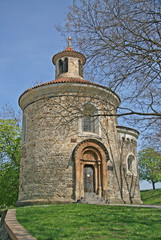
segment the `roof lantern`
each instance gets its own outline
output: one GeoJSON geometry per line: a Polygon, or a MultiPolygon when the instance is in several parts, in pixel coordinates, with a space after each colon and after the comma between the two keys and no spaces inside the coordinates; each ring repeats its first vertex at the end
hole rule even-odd
{"type": "Polygon", "coordinates": [[[85,56],[81,53],[80,52],[76,52],[71,46],[71,38],[69,34],[68,41],[68,45],[67,47],[64,51],[60,52],[53,56],[52,61],[55,66],[55,79],[66,77],[70,77],[79,78],[83,79],[83,67],[86,61],[86,60],[85,56]]]}

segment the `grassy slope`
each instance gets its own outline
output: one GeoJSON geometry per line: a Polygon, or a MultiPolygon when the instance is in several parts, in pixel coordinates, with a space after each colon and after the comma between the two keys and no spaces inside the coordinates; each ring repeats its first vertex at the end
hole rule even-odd
{"type": "Polygon", "coordinates": [[[158,189],[154,190],[147,190],[141,191],[141,198],[144,204],[160,205],[161,205],[161,189],[158,189]]]}
{"type": "MultiPolygon", "coordinates": [[[[161,209],[144,209],[124,207],[101,206],[91,205],[72,204],[70,205],[61,205],[45,206],[47,207],[40,206],[20,208],[17,209],[17,219],[39,240],[70,239],[74,240],[85,239],[108,239],[112,240],[125,239],[135,240],[150,239],[161,240],[161,229],[160,227],[161,209]]],[[[154,204],[161,205],[161,188],[156,190],[151,190],[141,191],[141,196],[144,204],[154,204]]]]}
{"type": "Polygon", "coordinates": [[[22,208],[17,208],[17,219],[24,227],[28,229],[31,234],[37,238],[37,240],[60,240],[58,239],[77,240],[83,239],[85,240],[89,239],[91,240],[102,239],[119,240],[117,239],[132,240],[153,240],[157,240],[161,239],[161,232],[160,223],[161,213],[161,209],[139,208],[112,206],[93,205],[81,204],[71,204],[65,205],[61,205],[41,206],[37,206],[22,208]]]}

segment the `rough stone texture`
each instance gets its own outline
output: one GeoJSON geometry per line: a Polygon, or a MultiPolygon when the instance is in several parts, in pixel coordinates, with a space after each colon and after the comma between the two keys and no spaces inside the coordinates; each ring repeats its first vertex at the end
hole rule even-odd
{"type": "MultiPolygon", "coordinates": [[[[67,77],[75,77],[84,79],[79,75],[79,71],[78,58],[68,57],[68,72],[60,74],[59,74],[58,70],[55,74],[55,78],[58,79],[56,78],[67,77]]],[[[58,60],[56,63],[57,68],[56,66],[56,69],[58,69],[58,60]]]]}
{"type": "Polygon", "coordinates": [[[52,60],[54,65],[56,66],[55,71],[55,77],[56,79],[62,77],[77,77],[82,78],[79,74],[79,69],[78,60],[80,60],[82,65],[84,65],[86,61],[86,59],[84,55],[82,53],[76,52],[70,47],[71,48],[67,48],[66,50],[55,55],[52,60]],[[65,58],[68,57],[68,72],[59,74],[59,68],[58,63],[60,59],[63,60],[65,58]],[[65,51],[68,49],[70,51],[65,51]]]}
{"type": "MultiPolygon", "coordinates": [[[[136,151],[138,134],[136,130],[125,128],[117,127],[117,118],[114,116],[109,117],[99,116],[99,130],[97,134],[92,132],[82,132],[82,110],[85,103],[92,104],[98,109],[98,113],[102,115],[107,112],[115,114],[120,101],[117,95],[108,89],[102,87],[79,83],[61,83],[55,84],[43,85],[28,91],[21,95],[19,102],[22,109],[25,121],[22,139],[20,178],[19,199],[16,205],[28,203],[71,202],[79,200],[84,196],[84,190],[83,171],[85,165],[89,164],[94,167],[95,179],[95,193],[102,197],[110,203],[141,203],[137,167],[136,151]],[[127,159],[130,154],[134,157],[136,166],[134,172],[129,173],[127,167],[127,159]]],[[[67,73],[70,76],[76,75],[78,59],[74,56],[72,60],[71,55],[68,62],[71,75],[67,73]]]]}
{"type": "Polygon", "coordinates": [[[0,224],[0,239],[3,240],[11,240],[11,239],[7,231],[6,232],[5,223],[5,218],[7,211],[7,210],[3,212],[2,213],[0,224]]]}

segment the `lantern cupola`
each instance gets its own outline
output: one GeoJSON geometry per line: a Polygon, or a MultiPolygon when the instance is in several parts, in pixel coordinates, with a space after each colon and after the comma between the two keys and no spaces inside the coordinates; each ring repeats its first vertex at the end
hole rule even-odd
{"type": "Polygon", "coordinates": [[[74,51],[72,47],[71,46],[71,38],[69,35],[68,40],[68,47],[63,51],[58,53],[53,57],[52,61],[56,68],[55,69],[55,79],[66,77],[82,78],[83,80],[83,67],[86,61],[86,59],[84,55],[82,53],[74,51]]]}

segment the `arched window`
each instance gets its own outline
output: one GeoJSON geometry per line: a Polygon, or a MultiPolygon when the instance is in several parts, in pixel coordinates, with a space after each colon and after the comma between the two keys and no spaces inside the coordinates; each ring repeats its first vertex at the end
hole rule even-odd
{"type": "Polygon", "coordinates": [[[59,63],[59,74],[63,73],[63,62],[60,58],[59,63]]]}
{"type": "Polygon", "coordinates": [[[83,76],[83,66],[80,60],[78,60],[79,70],[79,74],[82,78],[83,76]]]}
{"type": "Polygon", "coordinates": [[[132,172],[132,161],[134,161],[130,158],[128,158],[128,171],[132,172]]]}
{"type": "Polygon", "coordinates": [[[94,105],[90,104],[85,104],[84,107],[83,112],[85,116],[83,117],[82,122],[82,131],[87,132],[91,132],[99,134],[99,117],[95,115],[98,115],[98,111],[94,105]]]}
{"type": "Polygon", "coordinates": [[[63,64],[63,73],[68,72],[68,58],[65,58],[63,64]]]}
{"type": "Polygon", "coordinates": [[[133,174],[137,173],[136,172],[136,164],[135,159],[133,155],[129,155],[127,159],[127,169],[128,173],[133,174]]]}
{"type": "Polygon", "coordinates": [[[59,74],[65,73],[68,72],[68,58],[63,59],[65,60],[60,59],[58,64],[59,66],[59,74]]]}

